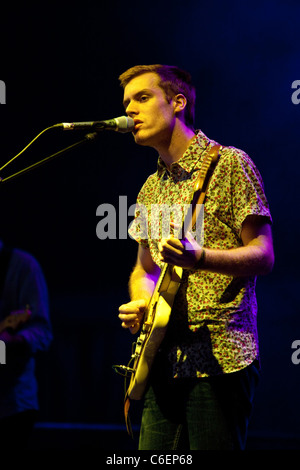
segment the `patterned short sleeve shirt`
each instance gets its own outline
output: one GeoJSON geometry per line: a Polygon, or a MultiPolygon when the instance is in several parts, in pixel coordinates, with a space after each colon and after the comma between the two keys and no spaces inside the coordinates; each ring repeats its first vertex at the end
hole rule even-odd
{"type": "MultiPolygon", "coordinates": [[[[172,367],[174,377],[203,377],[237,371],[259,358],[259,351],[257,331],[257,305],[255,291],[256,277],[240,278],[198,270],[184,269],[181,285],[176,296],[166,337],[162,346],[166,353],[172,367]]],[[[225,250],[242,246],[241,233],[243,223],[247,216],[254,215],[264,217],[267,222],[271,223],[271,216],[260,173],[251,159],[246,153],[233,147],[221,147],[220,158],[209,184],[204,205],[198,217],[201,221],[193,233],[197,241],[206,248],[225,250]]],[[[182,157],[168,170],[159,156],[157,172],[148,177],[138,195],[135,218],[129,229],[129,234],[145,247],[149,248],[154,262],[162,268],[161,262],[158,257],[158,241],[170,230],[170,220],[176,223],[185,215],[193,195],[195,181],[199,173],[204,155],[209,146],[216,143],[208,139],[201,130],[197,135],[182,157]]]]}

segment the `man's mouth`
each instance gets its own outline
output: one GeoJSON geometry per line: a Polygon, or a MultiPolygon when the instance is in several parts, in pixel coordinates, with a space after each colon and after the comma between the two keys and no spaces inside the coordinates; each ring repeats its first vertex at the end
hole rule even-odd
{"type": "Polygon", "coordinates": [[[142,123],[142,121],[138,120],[134,120],[134,124],[135,124],[134,130],[136,131],[141,127],[142,123]]]}

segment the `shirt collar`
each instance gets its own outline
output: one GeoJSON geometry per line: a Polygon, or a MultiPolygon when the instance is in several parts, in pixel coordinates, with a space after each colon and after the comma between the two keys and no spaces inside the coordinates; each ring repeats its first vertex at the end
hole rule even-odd
{"type": "MultiPolygon", "coordinates": [[[[207,147],[210,142],[208,138],[201,130],[197,130],[195,137],[180,159],[176,162],[172,163],[171,168],[171,172],[176,172],[181,167],[185,172],[190,173],[196,166],[204,149],[207,147]]],[[[159,177],[168,170],[164,162],[159,155],[157,165],[157,170],[159,177]]]]}

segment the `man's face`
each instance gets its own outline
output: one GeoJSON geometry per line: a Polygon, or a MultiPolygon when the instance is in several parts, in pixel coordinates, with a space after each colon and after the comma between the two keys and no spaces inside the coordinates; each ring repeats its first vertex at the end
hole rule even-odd
{"type": "Polygon", "coordinates": [[[168,102],[164,91],[158,86],[159,78],[155,73],[150,72],[133,78],[126,86],[124,90],[124,105],[126,113],[134,119],[135,125],[133,133],[136,143],[142,145],[150,146],[158,149],[169,142],[171,134],[175,124],[175,105],[174,101],[168,102]]]}

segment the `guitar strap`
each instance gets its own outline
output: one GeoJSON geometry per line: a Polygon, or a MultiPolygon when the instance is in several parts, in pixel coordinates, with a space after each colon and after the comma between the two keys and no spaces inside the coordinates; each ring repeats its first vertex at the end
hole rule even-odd
{"type": "Polygon", "coordinates": [[[0,300],[2,297],[3,291],[7,273],[11,257],[12,252],[12,248],[5,245],[3,245],[2,249],[0,252],[0,300]]]}
{"type": "MultiPolygon", "coordinates": [[[[207,173],[208,176],[206,185],[202,188],[200,194],[197,193],[200,192],[194,189],[194,193],[192,199],[192,204],[194,208],[196,204],[204,204],[205,198],[211,177],[218,162],[219,158],[219,153],[221,145],[216,144],[212,146],[208,146],[205,150],[204,156],[202,159],[202,165],[207,165],[208,163],[209,167],[207,173]]],[[[124,413],[126,426],[128,434],[133,438],[133,432],[129,416],[130,400],[128,393],[125,393],[124,406],[124,413]]],[[[196,212],[193,208],[193,214],[191,222],[192,226],[195,222],[196,212]]],[[[201,171],[202,166],[201,167],[199,171],[201,171]]]]}
{"type": "MultiPolygon", "coordinates": [[[[197,212],[195,208],[197,204],[204,204],[205,199],[209,183],[211,178],[219,159],[219,154],[221,147],[218,143],[212,146],[207,148],[204,155],[202,159],[201,167],[199,171],[201,172],[202,167],[204,167],[208,165],[206,181],[206,184],[202,186],[200,194],[199,189],[194,187],[194,193],[192,197],[192,219],[190,222],[191,226],[188,228],[191,229],[195,225],[197,216],[197,212]]],[[[199,177],[195,185],[197,186],[199,181],[199,177]]]]}

